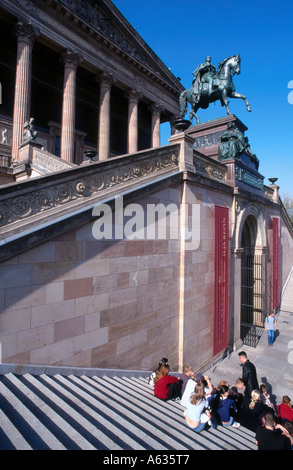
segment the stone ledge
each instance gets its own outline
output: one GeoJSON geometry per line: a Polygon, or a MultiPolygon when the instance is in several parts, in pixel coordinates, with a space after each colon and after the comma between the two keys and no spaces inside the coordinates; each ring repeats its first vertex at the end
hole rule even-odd
{"type": "Polygon", "coordinates": [[[2,363],[4,364],[0,364],[0,375],[11,373],[18,375],[23,375],[29,373],[35,375],[40,375],[44,374],[51,376],[58,374],[65,376],[71,375],[80,376],[84,375],[87,376],[97,376],[101,377],[105,376],[112,377],[148,377],[152,371],[129,370],[119,369],[84,368],[77,367],[73,367],[45,365],[2,363]]]}

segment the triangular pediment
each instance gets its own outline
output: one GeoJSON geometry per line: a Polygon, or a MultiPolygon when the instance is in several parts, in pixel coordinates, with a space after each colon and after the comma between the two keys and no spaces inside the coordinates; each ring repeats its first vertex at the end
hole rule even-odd
{"type": "Polygon", "coordinates": [[[175,90],[179,93],[184,89],[178,80],[155,53],[148,45],[110,0],[99,0],[99,3],[95,0],[59,0],[58,3],[63,7],[70,10],[89,28],[103,37],[110,46],[138,63],[145,70],[156,75],[166,82],[175,90]]]}

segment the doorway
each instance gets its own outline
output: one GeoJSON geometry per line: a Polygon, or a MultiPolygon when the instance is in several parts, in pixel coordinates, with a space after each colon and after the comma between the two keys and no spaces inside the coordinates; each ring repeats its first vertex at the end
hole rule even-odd
{"type": "Polygon", "coordinates": [[[253,215],[249,215],[246,220],[243,227],[241,242],[241,246],[243,250],[241,264],[241,329],[240,336],[244,344],[249,346],[256,347],[262,335],[264,327],[264,320],[265,316],[264,311],[264,268],[263,255],[257,253],[256,247],[257,229],[257,220],[253,215]]]}

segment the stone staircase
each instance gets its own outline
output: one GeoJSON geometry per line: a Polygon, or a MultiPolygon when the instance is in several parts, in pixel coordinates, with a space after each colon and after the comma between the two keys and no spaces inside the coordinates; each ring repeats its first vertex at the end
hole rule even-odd
{"type": "Polygon", "coordinates": [[[244,428],[237,429],[220,427],[197,434],[185,426],[183,416],[183,407],[177,402],[163,402],[154,397],[145,377],[125,376],[115,376],[84,375],[55,373],[51,375],[44,373],[36,374],[27,372],[20,375],[13,371],[0,374],[0,450],[146,450],[175,451],[192,450],[255,450],[254,433],[244,428]]]}
{"type": "Polygon", "coordinates": [[[292,307],[293,305],[293,267],[291,271],[291,272],[283,289],[282,295],[281,298],[281,305],[280,310],[284,312],[286,312],[293,313],[292,307]]]}

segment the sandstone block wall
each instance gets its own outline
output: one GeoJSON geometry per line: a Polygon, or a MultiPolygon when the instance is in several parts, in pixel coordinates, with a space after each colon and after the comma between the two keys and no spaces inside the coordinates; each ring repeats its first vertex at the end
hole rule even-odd
{"type": "MultiPolygon", "coordinates": [[[[93,222],[89,223],[10,259],[0,265],[0,338],[2,362],[138,369],[152,369],[162,357],[168,357],[173,371],[179,368],[188,361],[197,369],[213,359],[215,274],[215,205],[229,207],[230,233],[230,252],[234,245],[233,207],[231,194],[215,190],[211,187],[190,183],[186,184],[185,203],[200,205],[200,243],[196,250],[183,250],[180,240],[169,238],[170,215],[167,219],[167,238],[158,240],[141,239],[97,240],[92,235],[93,222]]],[[[146,209],[148,204],[181,204],[183,185],[179,183],[134,201],[146,209]]],[[[292,238],[285,225],[281,220],[280,229],[280,269],[281,288],[292,265],[292,238]]],[[[229,294],[231,298],[229,314],[229,338],[233,339],[234,317],[239,314],[240,308],[236,311],[234,306],[240,303],[240,287],[236,284],[241,277],[235,275],[234,259],[231,254],[229,294]]],[[[268,278],[267,296],[271,297],[271,239],[270,216],[280,215],[276,209],[272,212],[269,207],[262,211],[268,246],[267,268],[268,278]]],[[[240,330],[234,333],[234,339],[239,340],[240,330]]]]}
{"type": "MultiPolygon", "coordinates": [[[[178,340],[179,252],[177,240],[94,240],[92,233],[92,222],[5,262],[0,266],[1,282],[1,329],[0,338],[3,362],[67,365],[91,367],[138,368],[152,368],[162,356],[168,355],[176,368],[178,360],[177,347],[178,340]]],[[[168,204],[178,198],[180,187],[166,190],[141,202],[141,204],[162,202],[168,204]]]]}

